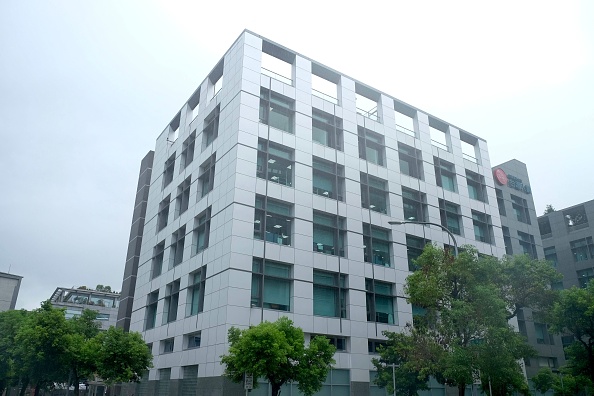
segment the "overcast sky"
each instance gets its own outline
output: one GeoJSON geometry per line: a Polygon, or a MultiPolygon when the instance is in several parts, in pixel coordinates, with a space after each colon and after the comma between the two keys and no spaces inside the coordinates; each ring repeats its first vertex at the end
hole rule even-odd
{"type": "Polygon", "coordinates": [[[538,214],[549,203],[560,209],[594,198],[593,168],[594,118],[594,2],[584,1],[414,1],[356,2],[312,1],[289,2],[277,1],[38,1],[1,0],[0,8],[0,270],[24,276],[16,307],[31,309],[50,296],[56,287],[105,284],[120,290],[140,161],[153,148],[156,138],[245,27],[487,140],[493,165],[515,158],[527,163],[538,214]]]}

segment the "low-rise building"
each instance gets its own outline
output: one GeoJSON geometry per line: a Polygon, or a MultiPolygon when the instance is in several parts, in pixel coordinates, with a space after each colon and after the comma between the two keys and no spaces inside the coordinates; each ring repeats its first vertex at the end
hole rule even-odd
{"type": "Polygon", "coordinates": [[[80,315],[84,309],[91,309],[97,312],[97,319],[101,324],[101,329],[106,330],[111,326],[115,326],[117,320],[117,316],[120,299],[120,293],[99,291],[82,288],[64,288],[58,287],[51,296],[50,301],[54,307],[66,308],[66,319],[80,315]]]}

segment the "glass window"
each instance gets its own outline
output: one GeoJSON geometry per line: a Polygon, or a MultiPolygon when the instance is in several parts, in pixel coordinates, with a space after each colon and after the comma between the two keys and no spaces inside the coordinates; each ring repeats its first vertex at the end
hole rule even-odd
{"type": "Polygon", "coordinates": [[[322,334],[311,334],[310,336],[310,340],[312,340],[316,337],[323,337],[327,339],[331,345],[335,346],[338,353],[339,352],[343,352],[347,350],[347,338],[345,337],[337,336],[322,334]]]}
{"type": "Polygon", "coordinates": [[[211,207],[209,207],[201,213],[194,219],[193,242],[193,248],[192,250],[194,254],[199,252],[207,248],[209,243],[210,224],[211,214],[211,207]]]}
{"type": "Polygon", "coordinates": [[[177,217],[188,209],[190,192],[191,180],[191,175],[181,183],[178,187],[176,200],[175,219],[177,217]]]}
{"type": "Polygon", "coordinates": [[[367,320],[373,322],[391,324],[395,324],[394,313],[395,315],[394,304],[394,300],[392,292],[393,287],[393,283],[382,282],[372,279],[366,278],[365,282],[366,286],[366,298],[367,320]]]}
{"type": "MultiPolygon", "coordinates": [[[[162,346],[163,354],[170,353],[172,353],[174,349],[174,338],[171,338],[164,340],[161,342],[162,346]]],[[[160,377],[163,377],[163,370],[159,370],[160,374],[160,377]]],[[[170,373],[170,368],[165,370],[169,370],[169,375],[170,373]]]]}
{"type": "Polygon", "coordinates": [[[312,164],[313,180],[313,194],[324,196],[324,197],[343,201],[344,197],[344,167],[335,163],[323,160],[313,156],[312,164]]]}
{"type": "MultiPolygon", "coordinates": [[[[205,148],[211,144],[218,136],[219,122],[220,110],[220,106],[217,106],[205,119],[204,123],[203,136],[203,148],[205,148]]],[[[220,81],[222,82],[222,78],[220,81]]]]}
{"type": "MultiPolygon", "coordinates": [[[[197,348],[201,346],[201,332],[200,331],[196,332],[190,333],[186,335],[186,349],[190,349],[197,348]]],[[[184,374],[184,379],[185,377],[185,372],[184,374]]]]}
{"type": "Polygon", "coordinates": [[[461,225],[460,227],[461,219],[460,210],[459,206],[450,202],[440,199],[439,201],[441,224],[454,234],[461,235],[461,225]]]}
{"type": "Polygon", "coordinates": [[[292,205],[284,202],[273,200],[264,196],[256,195],[256,204],[254,224],[254,238],[289,246],[291,245],[292,225],[292,205]]]}
{"type": "Polygon", "coordinates": [[[404,219],[407,220],[421,221],[425,221],[427,213],[426,196],[421,192],[402,187],[403,211],[404,219]]]}
{"type": "Polygon", "coordinates": [[[519,243],[523,250],[523,254],[527,254],[529,256],[533,259],[537,259],[536,247],[535,243],[534,236],[523,232],[518,231],[519,243]]]}
{"type": "Polygon", "coordinates": [[[421,255],[425,246],[429,241],[421,238],[406,234],[406,239],[407,248],[408,268],[409,271],[414,271],[418,270],[415,260],[421,255]]]}
{"type": "Polygon", "coordinates": [[[345,242],[346,229],[345,225],[346,219],[342,217],[325,213],[314,211],[313,218],[313,251],[328,254],[344,257],[346,252],[344,248],[345,242]]]}
{"type": "Polygon", "coordinates": [[[386,347],[388,341],[384,340],[380,340],[368,339],[368,351],[370,354],[374,354],[379,353],[379,349],[382,348],[386,347]]]}
{"type": "Polygon", "coordinates": [[[456,180],[455,166],[452,164],[437,157],[434,157],[434,165],[437,185],[448,191],[456,192],[457,185],[456,180]]]}
{"type": "Polygon", "coordinates": [[[586,288],[590,280],[594,279],[594,269],[592,268],[588,268],[577,272],[578,281],[581,288],[586,288]]]}
{"type": "Polygon", "coordinates": [[[269,180],[287,186],[292,186],[294,164],[293,155],[293,150],[289,148],[275,144],[263,139],[259,139],[258,146],[257,169],[257,177],[269,180]]]}
{"type": "Polygon", "coordinates": [[[252,266],[252,278],[251,305],[253,306],[284,311],[290,311],[291,291],[292,282],[291,275],[291,266],[286,264],[265,260],[258,258],[254,258],[252,266]]]}
{"type": "Polygon", "coordinates": [[[552,236],[552,231],[549,219],[548,217],[543,217],[545,218],[539,218],[538,220],[539,230],[542,238],[547,238],[551,236],[552,236]]]}
{"type": "Polygon", "coordinates": [[[181,161],[180,168],[184,169],[193,161],[195,146],[196,131],[194,131],[184,142],[182,146],[181,161]]]}
{"type": "Polygon", "coordinates": [[[491,240],[490,223],[490,216],[480,212],[472,211],[472,215],[475,237],[476,240],[482,242],[491,243],[492,239],[491,240]]]}
{"type": "Polygon", "coordinates": [[[213,189],[215,172],[216,154],[214,154],[202,164],[200,168],[200,173],[198,185],[199,192],[201,197],[203,197],[207,194],[213,189]]]}
{"type": "Polygon", "coordinates": [[[423,180],[423,174],[422,159],[421,152],[414,148],[398,142],[398,151],[400,168],[400,172],[411,177],[423,180]]]}
{"type": "Polygon", "coordinates": [[[204,295],[205,290],[206,270],[206,266],[204,266],[198,270],[194,272],[189,274],[188,299],[189,313],[188,311],[187,316],[195,315],[203,311],[204,295]]]}
{"type": "Polygon", "coordinates": [[[582,228],[588,226],[588,221],[584,206],[583,205],[579,205],[574,208],[563,210],[563,215],[565,219],[568,229],[571,230],[575,228],[582,228]]]}
{"type": "Polygon", "coordinates": [[[385,166],[385,145],[383,136],[369,130],[360,126],[358,127],[359,143],[359,154],[360,158],[381,166],[385,166]]]}
{"type": "Polygon", "coordinates": [[[313,309],[314,315],[323,316],[346,318],[346,275],[337,273],[315,270],[313,272],[313,309]]]}
{"type": "Polygon", "coordinates": [[[504,201],[503,194],[502,190],[495,188],[498,206],[500,216],[506,216],[505,204],[504,201]]]}
{"type": "Polygon", "coordinates": [[[151,275],[151,279],[153,279],[160,275],[161,276],[164,257],[165,241],[163,240],[158,244],[154,247],[153,252],[151,275]]]}
{"type": "Polygon", "coordinates": [[[174,152],[165,163],[164,167],[163,178],[163,188],[164,188],[172,182],[174,173],[175,157],[175,152],[174,152]]]}
{"type": "Polygon", "coordinates": [[[510,194],[512,203],[512,208],[515,214],[518,221],[528,224],[531,224],[530,215],[527,202],[526,200],[520,197],[510,194]]]}
{"type": "Polygon", "coordinates": [[[570,245],[573,256],[576,262],[588,260],[589,258],[588,252],[592,258],[592,252],[594,251],[594,247],[592,243],[592,237],[587,237],[589,238],[584,238],[572,241],[570,241],[570,245]]]}
{"type": "Polygon", "coordinates": [[[341,396],[351,396],[350,387],[350,374],[348,369],[330,369],[326,379],[323,383],[320,392],[316,395],[341,396]]]}
{"type": "Polygon", "coordinates": [[[466,170],[466,174],[467,182],[469,197],[478,201],[487,202],[486,187],[483,176],[470,171],[466,170]]]}
{"type": "Polygon", "coordinates": [[[313,108],[312,111],[312,140],[323,145],[340,150],[342,150],[343,144],[342,119],[325,112],[313,108]]]}
{"type": "Polygon", "coordinates": [[[159,293],[158,290],[149,294],[147,297],[146,315],[145,322],[145,329],[151,329],[155,327],[156,321],[157,306],[158,300],[158,295],[159,293]]]}
{"type": "Polygon", "coordinates": [[[362,207],[381,213],[387,214],[389,206],[388,195],[389,197],[388,189],[388,185],[387,181],[369,175],[362,172],[360,174],[360,180],[362,203],[361,202],[362,207]]]}
{"type": "Polygon", "coordinates": [[[535,330],[536,339],[538,344],[546,344],[547,334],[547,329],[545,324],[535,322],[534,324],[535,330]]]}
{"type": "Polygon", "coordinates": [[[507,255],[513,255],[513,252],[511,239],[510,232],[508,227],[502,226],[502,230],[506,252],[507,255]]]}
{"type": "Polygon", "coordinates": [[[177,311],[179,303],[180,279],[170,283],[166,287],[165,302],[164,306],[163,319],[163,324],[169,323],[175,321],[177,318],[177,311]]]}
{"type": "Polygon", "coordinates": [[[171,259],[170,260],[171,264],[170,268],[179,265],[183,260],[183,255],[185,236],[185,225],[181,227],[176,231],[172,235],[172,243],[170,247],[170,255],[171,259]]]}
{"type": "Polygon", "coordinates": [[[383,266],[390,266],[390,232],[389,230],[373,226],[367,223],[363,223],[363,233],[364,261],[383,266]]]}
{"type": "Polygon", "coordinates": [[[294,101],[291,99],[261,87],[260,100],[260,122],[289,133],[294,133],[294,101]]]}
{"type": "Polygon", "coordinates": [[[168,195],[159,205],[159,210],[157,216],[157,232],[161,230],[167,225],[168,221],[169,209],[170,205],[171,195],[168,195]]]}

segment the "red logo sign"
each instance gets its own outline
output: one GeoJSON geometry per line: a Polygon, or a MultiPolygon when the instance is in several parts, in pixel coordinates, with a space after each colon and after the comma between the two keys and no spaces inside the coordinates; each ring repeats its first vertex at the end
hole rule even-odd
{"type": "Polygon", "coordinates": [[[494,174],[495,178],[500,185],[507,185],[508,181],[508,178],[506,174],[501,168],[497,168],[494,172],[494,174]]]}

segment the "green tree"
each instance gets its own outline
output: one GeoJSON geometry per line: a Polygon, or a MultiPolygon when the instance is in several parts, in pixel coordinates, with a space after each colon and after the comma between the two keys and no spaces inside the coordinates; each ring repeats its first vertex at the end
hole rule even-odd
{"type": "Polygon", "coordinates": [[[419,338],[423,335],[408,325],[405,333],[386,332],[382,333],[387,337],[386,347],[379,347],[379,358],[373,358],[372,361],[377,370],[377,376],[374,382],[379,386],[387,388],[388,393],[392,394],[394,391],[394,381],[396,386],[396,393],[399,395],[416,395],[419,390],[425,390],[429,389],[427,385],[429,379],[428,370],[422,373],[414,366],[413,362],[427,357],[428,355],[421,345],[428,345],[419,338]]]}
{"type": "Polygon", "coordinates": [[[586,288],[580,288],[574,287],[560,291],[558,300],[554,305],[548,317],[552,332],[564,334],[573,337],[574,341],[566,350],[568,357],[568,368],[570,373],[576,377],[583,376],[589,379],[590,385],[594,384],[594,281],[590,281],[586,288]]]}
{"type": "Polygon", "coordinates": [[[228,333],[229,347],[229,353],[221,357],[222,363],[226,365],[225,374],[234,382],[238,383],[244,380],[244,373],[252,373],[255,378],[266,377],[271,384],[273,396],[279,395],[281,386],[287,383],[298,382],[297,388],[306,396],[310,396],[321,389],[322,384],[328,375],[336,348],[324,337],[316,337],[312,339],[308,347],[304,347],[304,335],[300,328],[293,326],[293,322],[284,316],[275,322],[263,322],[256,326],[241,330],[234,327],[230,328],[228,333]]]}
{"type": "Polygon", "coordinates": [[[152,355],[143,339],[140,333],[134,332],[127,333],[120,328],[116,328],[112,326],[107,331],[99,333],[92,341],[92,346],[88,347],[95,353],[96,373],[108,384],[119,382],[138,382],[143,372],[152,367],[152,355]]]}
{"type": "Polygon", "coordinates": [[[545,215],[550,213],[555,212],[555,208],[550,204],[547,204],[544,212],[545,215]]]}
{"type": "Polygon", "coordinates": [[[106,286],[99,284],[98,284],[95,289],[96,291],[105,292],[112,292],[111,286],[106,286]]]}
{"type": "MultiPolygon", "coordinates": [[[[528,392],[518,360],[534,352],[508,323],[508,318],[512,312],[507,308],[515,307],[520,294],[512,289],[502,290],[501,285],[505,283],[508,276],[504,266],[498,260],[487,257],[479,257],[478,253],[472,246],[466,246],[457,258],[434,246],[428,245],[416,262],[419,269],[407,278],[405,289],[409,302],[426,310],[421,322],[411,334],[414,348],[419,348],[423,353],[412,354],[407,366],[423,375],[433,375],[439,382],[458,388],[459,395],[463,396],[466,386],[480,378],[486,391],[490,380],[494,394],[507,394],[513,390],[528,392]]],[[[529,305],[531,300],[527,298],[523,304],[529,305]]]]}
{"type": "Polygon", "coordinates": [[[81,315],[73,318],[67,322],[70,328],[69,333],[65,336],[66,346],[66,361],[69,367],[69,384],[74,386],[75,395],[78,395],[79,385],[81,378],[88,378],[92,376],[96,369],[95,358],[96,360],[96,350],[94,346],[93,340],[99,333],[100,324],[96,321],[97,312],[89,309],[84,309],[81,315]]]}
{"type": "Polygon", "coordinates": [[[0,395],[5,389],[18,384],[17,367],[15,367],[14,358],[15,337],[18,331],[26,319],[28,312],[24,310],[13,310],[0,313],[0,395]]]}

